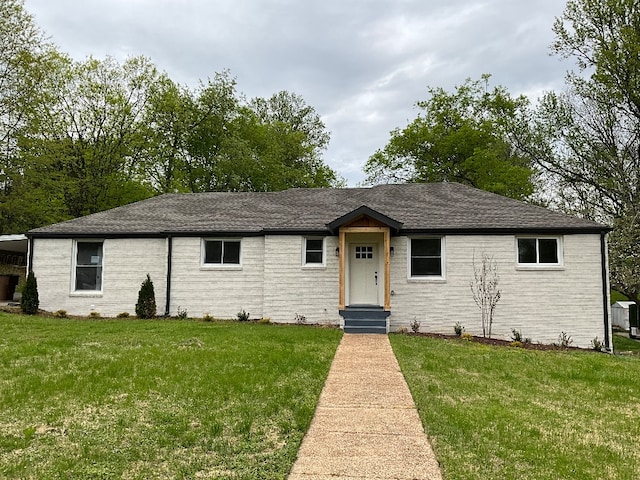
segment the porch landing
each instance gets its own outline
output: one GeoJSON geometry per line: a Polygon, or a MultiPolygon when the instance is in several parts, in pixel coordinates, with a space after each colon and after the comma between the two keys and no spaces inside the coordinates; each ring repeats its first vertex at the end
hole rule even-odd
{"type": "Polygon", "coordinates": [[[388,333],[387,318],[391,312],[383,310],[383,306],[359,305],[357,306],[350,306],[338,312],[344,318],[344,333],[373,333],[384,334],[388,333]]]}

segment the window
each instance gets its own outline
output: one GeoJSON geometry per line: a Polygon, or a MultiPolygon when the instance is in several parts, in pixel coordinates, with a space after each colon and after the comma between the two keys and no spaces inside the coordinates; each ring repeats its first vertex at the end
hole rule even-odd
{"type": "Polygon", "coordinates": [[[355,249],[355,258],[358,259],[373,259],[373,246],[356,246],[355,249]]]}
{"type": "Polygon", "coordinates": [[[103,241],[79,241],[76,242],[75,263],[75,291],[102,291],[103,250],[103,241]]]}
{"type": "Polygon", "coordinates": [[[208,265],[240,265],[241,240],[203,240],[203,264],[208,265]]]}
{"type": "Polygon", "coordinates": [[[560,265],[560,245],[559,238],[552,237],[546,238],[517,238],[517,246],[518,264],[527,266],[536,265],[560,265]]]}
{"type": "Polygon", "coordinates": [[[410,277],[443,277],[443,238],[410,238],[410,250],[409,261],[410,277]]]}
{"type": "Polygon", "coordinates": [[[320,238],[305,238],[304,255],[303,261],[305,265],[324,265],[324,239],[320,238]]]}

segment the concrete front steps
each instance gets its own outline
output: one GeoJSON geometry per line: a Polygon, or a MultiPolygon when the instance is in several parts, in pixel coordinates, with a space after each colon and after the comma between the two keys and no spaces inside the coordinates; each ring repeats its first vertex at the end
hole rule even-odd
{"type": "Polygon", "coordinates": [[[387,322],[387,318],[391,312],[384,311],[382,307],[376,306],[350,306],[343,310],[338,311],[344,320],[344,333],[373,333],[384,334],[388,333],[387,322]]]}

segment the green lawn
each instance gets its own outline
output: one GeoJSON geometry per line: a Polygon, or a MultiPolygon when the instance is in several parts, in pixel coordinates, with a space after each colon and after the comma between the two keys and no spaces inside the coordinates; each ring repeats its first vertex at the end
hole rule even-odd
{"type": "Polygon", "coordinates": [[[626,353],[631,352],[635,354],[640,352],[640,341],[636,339],[629,338],[627,333],[622,334],[613,334],[614,351],[617,353],[626,353]]]}
{"type": "Polygon", "coordinates": [[[639,357],[606,355],[587,351],[536,351],[507,347],[491,347],[461,340],[444,340],[402,335],[390,335],[392,344],[442,468],[445,480],[472,479],[549,479],[637,479],[640,471],[640,361],[639,357]]]}
{"type": "Polygon", "coordinates": [[[339,330],[307,327],[167,320],[68,320],[0,314],[0,479],[190,479],[194,478],[285,479],[309,424],[341,334],[339,330]]]}

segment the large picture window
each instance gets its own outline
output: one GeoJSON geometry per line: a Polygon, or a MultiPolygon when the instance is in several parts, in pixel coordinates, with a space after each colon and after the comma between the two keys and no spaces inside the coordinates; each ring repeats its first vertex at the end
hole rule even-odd
{"type": "Polygon", "coordinates": [[[410,278],[433,277],[443,277],[443,239],[439,237],[435,238],[411,238],[409,243],[410,247],[409,262],[410,278]]]}
{"type": "Polygon", "coordinates": [[[540,265],[561,265],[560,243],[559,238],[555,237],[534,238],[532,237],[517,238],[517,260],[519,265],[529,266],[540,265]]]}
{"type": "Polygon", "coordinates": [[[103,254],[103,242],[87,241],[76,241],[75,264],[75,291],[102,291],[103,254]]]}
{"type": "Polygon", "coordinates": [[[208,265],[232,265],[236,266],[240,265],[241,251],[241,240],[203,240],[203,264],[208,265]]]}

